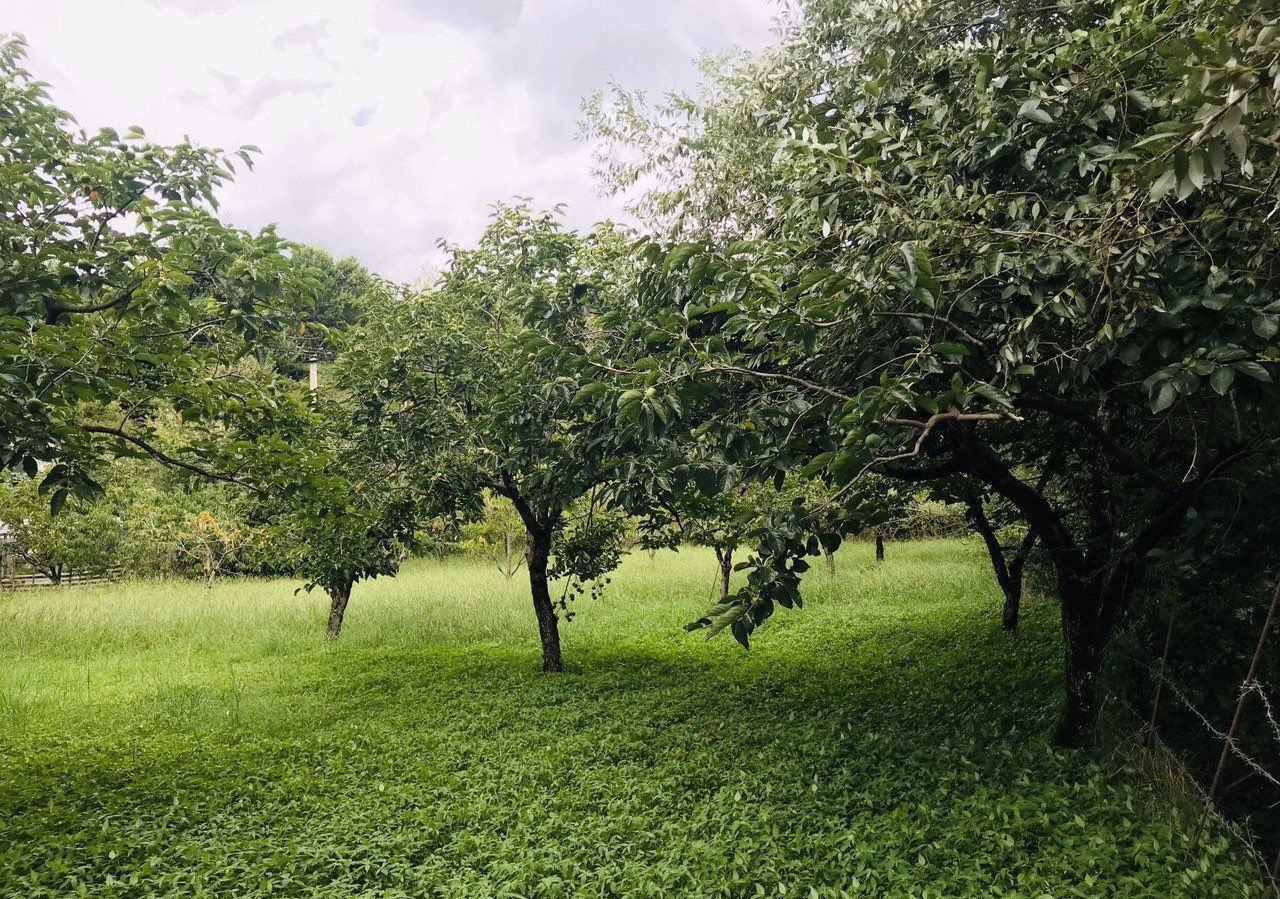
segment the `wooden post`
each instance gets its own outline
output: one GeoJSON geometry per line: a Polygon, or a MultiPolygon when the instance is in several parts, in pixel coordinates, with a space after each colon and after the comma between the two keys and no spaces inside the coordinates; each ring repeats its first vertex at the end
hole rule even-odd
{"type": "Polygon", "coordinates": [[[1193,840],[1193,846],[1197,846],[1206,820],[1211,809],[1213,798],[1220,784],[1241,718],[1246,698],[1251,690],[1264,645],[1280,601],[1280,582],[1278,582],[1258,638],[1248,671],[1242,684],[1240,692],[1211,784],[1206,795],[1205,806],[1193,840]]]}
{"type": "Polygon", "coordinates": [[[309,387],[313,400],[317,397],[319,384],[318,375],[318,358],[312,357],[309,361],[309,387]]]}

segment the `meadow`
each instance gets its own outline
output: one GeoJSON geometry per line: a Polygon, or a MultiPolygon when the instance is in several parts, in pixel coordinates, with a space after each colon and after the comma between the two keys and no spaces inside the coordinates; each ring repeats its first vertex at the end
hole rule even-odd
{"type": "Polygon", "coordinates": [[[575,620],[562,626],[568,672],[542,675],[527,584],[474,562],[411,560],[400,577],[357,586],[341,640],[324,640],[325,596],[296,591],[295,581],[149,582],[0,594],[0,896],[595,897],[1243,897],[1264,895],[1258,873],[1232,836],[1215,824],[1196,848],[1190,838],[1198,809],[1169,789],[1139,779],[1125,753],[1081,754],[1052,750],[1047,739],[1060,695],[1056,606],[1029,599],[1018,635],[999,630],[999,595],[978,542],[957,540],[890,544],[888,561],[877,566],[866,543],[842,547],[834,580],[819,565],[807,576],[805,609],[776,615],[745,653],[728,638],[708,642],[680,627],[702,611],[713,587],[714,559],[701,549],[627,558],[602,599],[580,601],[575,620]]]}

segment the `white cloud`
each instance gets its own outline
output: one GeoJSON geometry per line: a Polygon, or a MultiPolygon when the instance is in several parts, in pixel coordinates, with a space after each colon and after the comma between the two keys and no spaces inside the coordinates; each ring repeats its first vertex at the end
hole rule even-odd
{"type": "Polygon", "coordinates": [[[237,225],[255,228],[275,221],[288,238],[355,255],[387,276],[408,280],[438,259],[437,238],[467,243],[481,231],[490,203],[523,194],[545,204],[566,201],[575,225],[619,214],[616,202],[597,197],[589,178],[590,149],[574,140],[578,100],[615,77],[624,84],[653,89],[694,84],[697,52],[766,44],[773,10],[771,0],[377,0],[373,2],[245,0],[7,0],[4,27],[27,34],[31,45],[30,69],[51,85],[54,99],[88,127],[141,125],[157,140],[193,139],[227,148],[252,143],[263,149],[257,168],[223,191],[223,214],[237,225]]]}

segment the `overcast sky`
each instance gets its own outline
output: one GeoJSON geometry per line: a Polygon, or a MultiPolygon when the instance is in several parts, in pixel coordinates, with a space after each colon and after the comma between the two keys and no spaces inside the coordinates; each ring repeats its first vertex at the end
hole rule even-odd
{"type": "Polygon", "coordinates": [[[22,32],[31,44],[28,67],[51,86],[53,99],[87,127],[141,125],[154,140],[192,139],[225,148],[254,143],[264,151],[253,173],[244,173],[222,194],[224,216],[245,228],[277,222],[283,236],[357,257],[385,276],[407,281],[438,260],[437,238],[467,243],[478,235],[490,202],[526,194],[540,203],[568,202],[575,226],[619,214],[616,201],[598,197],[589,176],[590,148],[577,139],[578,100],[615,78],[627,86],[658,90],[696,85],[694,59],[700,51],[760,47],[771,41],[772,0],[154,0],[3,0],[0,29],[22,32]]]}

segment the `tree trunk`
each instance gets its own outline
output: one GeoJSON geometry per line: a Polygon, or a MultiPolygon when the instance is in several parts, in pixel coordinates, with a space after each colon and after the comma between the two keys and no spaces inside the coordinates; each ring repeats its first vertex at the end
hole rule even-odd
{"type": "Polygon", "coordinates": [[[876,529],[875,534],[875,549],[877,562],[883,562],[885,558],[885,548],[884,537],[882,529],[876,529]]]}
{"type": "Polygon", "coordinates": [[[827,571],[829,576],[834,578],[836,573],[834,554],[829,548],[825,546],[822,547],[827,571]]]}
{"type": "Polygon", "coordinates": [[[504,552],[505,566],[502,571],[509,582],[512,579],[518,567],[515,560],[515,535],[510,531],[504,530],[504,552]]]}
{"type": "Polygon", "coordinates": [[[340,636],[346,609],[349,602],[352,586],[352,582],[348,580],[343,580],[328,588],[328,592],[331,599],[331,604],[327,632],[328,638],[335,639],[340,636]]]}
{"type": "Polygon", "coordinates": [[[1073,749],[1088,748],[1094,744],[1102,703],[1102,677],[1106,653],[1113,631],[1106,610],[1108,606],[1098,585],[1090,584],[1062,589],[1062,628],[1065,647],[1065,706],[1054,737],[1055,746],[1073,749]]]}
{"type": "Polygon", "coordinates": [[[723,549],[716,547],[715,552],[719,567],[720,577],[720,597],[722,602],[727,599],[730,591],[730,583],[732,571],[733,547],[723,549]]]}
{"type": "Polygon", "coordinates": [[[563,671],[557,616],[549,594],[548,567],[551,539],[550,529],[529,529],[527,536],[526,561],[534,608],[538,623],[542,655],[542,671],[551,673],[563,671]]]}
{"type": "Polygon", "coordinates": [[[1009,631],[1016,631],[1019,623],[1020,605],[1023,589],[1023,570],[1037,539],[1034,529],[1029,528],[1012,561],[1006,561],[1005,548],[1001,546],[994,528],[985,513],[982,498],[975,494],[967,497],[967,513],[971,525],[981,536],[987,549],[997,581],[1004,596],[1002,628],[1009,631]]]}
{"type": "Polygon", "coordinates": [[[1011,578],[1001,585],[1004,596],[1004,601],[1002,619],[1002,629],[1015,632],[1018,628],[1023,585],[1021,577],[1011,578]]]}

